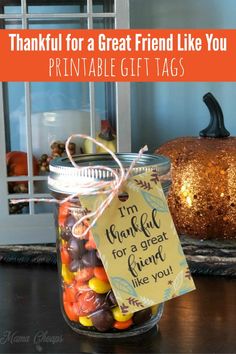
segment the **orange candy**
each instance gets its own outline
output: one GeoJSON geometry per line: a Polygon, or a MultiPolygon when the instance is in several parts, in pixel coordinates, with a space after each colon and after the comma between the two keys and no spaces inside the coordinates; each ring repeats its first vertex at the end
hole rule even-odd
{"type": "Polygon", "coordinates": [[[95,267],[94,270],[94,276],[99,279],[105,282],[108,282],[109,281],[106,273],[104,267],[100,266],[102,267],[95,267]]]}
{"type": "Polygon", "coordinates": [[[115,321],[113,325],[113,327],[119,330],[124,330],[128,328],[133,324],[133,320],[131,319],[128,320],[123,322],[119,321],[115,321]]]}
{"type": "Polygon", "coordinates": [[[79,320],[78,316],[74,311],[73,304],[69,302],[65,302],[63,303],[64,307],[64,310],[68,318],[72,321],[77,321],[79,320]]]}
{"type": "Polygon", "coordinates": [[[63,293],[63,303],[66,302],[66,296],[64,290],[63,293]]]}
{"type": "Polygon", "coordinates": [[[97,300],[97,294],[93,291],[91,290],[80,294],[78,298],[78,302],[74,303],[73,305],[73,309],[77,316],[86,316],[94,312],[97,308],[97,303],[96,298],[97,300]]]}
{"type": "Polygon", "coordinates": [[[72,286],[66,286],[64,290],[63,298],[65,302],[74,302],[78,299],[77,298],[78,291],[74,285],[72,286]]]}
{"type": "Polygon", "coordinates": [[[95,245],[91,242],[89,241],[87,241],[85,245],[86,250],[89,250],[87,251],[92,250],[97,248],[93,246],[95,245]]]}
{"type": "Polygon", "coordinates": [[[75,286],[78,293],[80,294],[87,291],[91,290],[88,285],[87,283],[77,281],[75,286]]]}
{"type": "Polygon", "coordinates": [[[59,205],[58,216],[58,221],[59,225],[63,225],[64,227],[64,223],[68,214],[68,209],[71,205],[71,203],[70,202],[66,202],[64,203],[59,205]]]}
{"type": "Polygon", "coordinates": [[[81,282],[79,283],[84,282],[85,282],[91,279],[94,275],[94,268],[90,267],[86,267],[88,268],[84,268],[78,271],[77,272],[75,276],[76,281],[81,282]]]}
{"type": "Polygon", "coordinates": [[[97,249],[97,247],[92,234],[91,229],[88,233],[88,240],[85,245],[85,247],[88,251],[89,250],[97,249]]]}
{"type": "Polygon", "coordinates": [[[71,259],[67,250],[66,247],[62,246],[64,247],[61,247],[61,260],[62,264],[64,264],[68,265],[71,261],[71,259]]]}

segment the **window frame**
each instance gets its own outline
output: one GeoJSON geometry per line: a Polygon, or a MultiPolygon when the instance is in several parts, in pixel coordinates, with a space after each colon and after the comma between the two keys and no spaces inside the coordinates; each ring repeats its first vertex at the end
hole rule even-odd
{"type": "MultiPolygon", "coordinates": [[[[28,180],[29,190],[26,198],[45,197],[49,195],[47,193],[38,195],[34,193],[34,181],[42,181],[48,178],[45,176],[33,176],[32,154],[31,103],[31,82],[24,82],[25,98],[25,111],[27,130],[28,176],[12,177],[7,177],[6,158],[6,129],[7,123],[5,120],[7,109],[4,98],[5,93],[4,86],[5,83],[1,82],[0,85],[0,147],[1,151],[0,158],[0,191],[1,195],[0,212],[0,244],[18,244],[55,242],[55,231],[53,214],[35,214],[33,201],[29,203],[29,214],[9,215],[9,209],[8,202],[13,197],[21,198],[26,196],[22,194],[13,195],[9,195],[7,186],[9,181],[28,180]]],[[[93,0],[87,0],[87,12],[81,13],[59,13],[55,14],[37,13],[27,13],[27,4],[40,6],[53,4],[68,5],[68,1],[56,0],[58,1],[39,0],[37,3],[33,1],[21,0],[21,13],[4,13],[0,13],[0,21],[9,20],[22,21],[22,29],[27,29],[29,20],[31,19],[74,18],[87,18],[88,29],[93,29],[93,18],[106,18],[104,17],[114,18],[114,29],[125,29],[129,28],[129,0],[114,0],[114,12],[101,13],[93,12],[93,0]]],[[[131,151],[131,123],[130,100],[130,83],[115,82],[113,92],[109,88],[109,83],[106,89],[106,96],[110,105],[108,107],[111,111],[111,118],[116,122],[117,144],[117,148],[118,152],[127,152],[131,151]],[[115,94],[115,107],[112,106],[112,98],[115,94]],[[115,108],[115,116],[112,112],[115,108]]],[[[89,82],[90,122],[90,133],[94,138],[96,134],[95,127],[96,112],[95,109],[95,82],[89,82]]],[[[4,6],[17,5],[17,1],[2,1],[0,9],[3,12],[4,6]]],[[[72,4],[76,1],[70,1],[72,4]]]]}

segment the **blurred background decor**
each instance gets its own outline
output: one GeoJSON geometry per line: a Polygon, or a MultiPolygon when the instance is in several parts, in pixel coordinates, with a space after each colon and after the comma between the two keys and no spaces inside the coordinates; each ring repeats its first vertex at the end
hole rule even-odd
{"type": "Polygon", "coordinates": [[[191,236],[201,240],[204,239],[236,240],[236,137],[229,137],[230,134],[225,127],[223,115],[220,105],[211,93],[207,93],[203,99],[209,110],[210,114],[210,122],[207,128],[200,132],[200,137],[184,137],[175,139],[166,143],[159,148],[156,152],[170,157],[172,162],[172,185],[168,200],[169,206],[177,229],[179,234],[191,236]]]}

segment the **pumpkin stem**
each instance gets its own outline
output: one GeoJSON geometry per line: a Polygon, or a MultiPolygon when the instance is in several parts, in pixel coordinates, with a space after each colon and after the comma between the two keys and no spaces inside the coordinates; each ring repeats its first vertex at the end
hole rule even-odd
{"type": "Polygon", "coordinates": [[[112,128],[108,120],[102,120],[101,123],[101,131],[98,136],[102,139],[106,140],[107,141],[113,141],[115,139],[112,133],[112,128]]]}
{"type": "Polygon", "coordinates": [[[210,122],[208,126],[204,130],[200,131],[199,135],[202,137],[219,138],[221,138],[228,137],[230,134],[226,128],[225,129],[223,113],[221,108],[218,102],[213,95],[209,92],[203,96],[203,100],[206,105],[207,106],[210,113],[210,122]]]}

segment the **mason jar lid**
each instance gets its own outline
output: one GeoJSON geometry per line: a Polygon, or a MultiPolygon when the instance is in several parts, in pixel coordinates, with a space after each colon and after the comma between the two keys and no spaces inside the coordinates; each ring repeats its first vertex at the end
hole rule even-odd
{"type": "MultiPolygon", "coordinates": [[[[115,171],[119,171],[119,167],[110,154],[82,154],[73,156],[73,159],[79,167],[95,167],[88,170],[75,168],[71,163],[68,157],[62,157],[54,159],[51,161],[49,166],[50,172],[48,179],[48,185],[49,189],[55,192],[70,194],[78,192],[78,185],[94,180],[111,180],[113,177],[110,172],[99,168],[100,165],[114,169],[115,171]]],[[[170,159],[161,155],[143,154],[139,159],[132,170],[131,175],[136,175],[151,170],[156,170],[158,175],[164,177],[170,170],[170,159]]],[[[125,169],[127,172],[133,160],[138,157],[138,153],[117,153],[116,155],[125,169]]]]}

